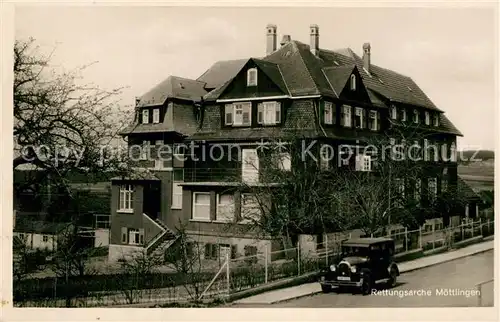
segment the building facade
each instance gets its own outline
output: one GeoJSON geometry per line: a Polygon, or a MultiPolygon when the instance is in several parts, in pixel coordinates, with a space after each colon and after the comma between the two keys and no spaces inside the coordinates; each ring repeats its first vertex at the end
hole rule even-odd
{"type": "MultiPolygon", "coordinates": [[[[410,128],[422,134],[414,143],[422,147],[429,145],[442,146],[449,158],[437,154],[428,161],[427,171],[416,186],[408,187],[413,194],[431,190],[435,195],[449,185],[457,185],[456,138],[462,135],[445,115],[425,94],[411,78],[373,64],[371,60],[371,47],[369,43],[361,45],[362,57],[350,49],[326,50],[319,47],[319,27],[311,24],[309,45],[293,39],[285,34],[278,45],[277,26],[266,26],[266,57],[216,62],[196,80],[172,76],[136,100],[135,119],[123,133],[140,164],[137,171],[129,176],[112,178],[110,259],[114,260],[134,252],[158,253],[175,243],[177,227],[181,226],[202,246],[205,259],[219,260],[227,254],[232,257],[250,255],[284,246],[270,239],[260,238],[242,228],[251,220],[246,215],[258,216],[253,196],[244,188],[251,185],[280,183],[266,181],[259,173],[268,164],[262,160],[258,150],[259,144],[296,135],[331,147],[338,152],[341,146],[355,146],[365,139],[377,135],[390,135],[402,128],[410,128]]],[[[342,167],[354,171],[371,171],[373,166],[369,155],[359,155],[344,161],[338,154],[321,163],[323,168],[342,167]]],[[[284,170],[290,170],[295,157],[284,153],[281,164],[284,170]]],[[[321,158],[321,150],[311,149],[321,158]]]]}

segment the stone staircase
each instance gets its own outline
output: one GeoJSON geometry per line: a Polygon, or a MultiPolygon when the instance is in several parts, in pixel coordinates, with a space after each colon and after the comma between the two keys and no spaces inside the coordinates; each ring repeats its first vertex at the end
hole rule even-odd
{"type": "Polygon", "coordinates": [[[159,234],[147,245],[146,250],[148,256],[161,258],[167,248],[171,246],[177,239],[178,236],[161,221],[155,218],[154,222],[163,228],[163,232],[159,234]]]}

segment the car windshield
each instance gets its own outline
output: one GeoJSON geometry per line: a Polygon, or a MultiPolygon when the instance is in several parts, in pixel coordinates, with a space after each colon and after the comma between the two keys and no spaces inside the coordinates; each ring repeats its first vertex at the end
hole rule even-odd
{"type": "Polygon", "coordinates": [[[342,254],[344,257],[349,256],[354,256],[367,257],[369,254],[369,248],[367,247],[347,246],[342,246],[342,254]]]}

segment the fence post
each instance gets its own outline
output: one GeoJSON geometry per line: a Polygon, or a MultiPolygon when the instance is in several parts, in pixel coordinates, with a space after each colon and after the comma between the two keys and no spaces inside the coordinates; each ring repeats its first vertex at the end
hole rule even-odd
{"type": "Polygon", "coordinates": [[[326,253],[325,252],[326,259],[325,257],[326,263],[327,268],[328,266],[328,257],[329,253],[328,246],[328,235],[326,234],[324,234],[325,239],[324,237],[325,242],[324,245],[325,251],[326,253]]]}
{"type": "Polygon", "coordinates": [[[488,217],[487,222],[487,226],[488,234],[490,234],[490,220],[488,217]]]}
{"type": "Polygon", "coordinates": [[[476,288],[478,292],[478,307],[481,307],[482,305],[482,297],[481,293],[482,289],[482,284],[478,284],[477,286],[476,284],[476,288]]]}
{"type": "Polygon", "coordinates": [[[479,223],[480,233],[481,237],[483,235],[482,226],[482,222],[480,217],[479,219],[479,223]]]}
{"type": "Polygon", "coordinates": [[[422,228],[423,227],[419,226],[419,248],[422,249],[422,228]]]}
{"type": "Polygon", "coordinates": [[[301,263],[300,256],[301,258],[300,251],[300,243],[297,243],[297,258],[298,272],[298,276],[300,276],[300,261],[301,263]]]}
{"type": "Polygon", "coordinates": [[[227,292],[229,298],[230,292],[230,260],[229,253],[226,253],[226,265],[227,283],[227,292]]]}
{"type": "Polygon", "coordinates": [[[464,227],[465,223],[462,223],[460,227],[461,227],[462,240],[461,238],[462,242],[464,239],[464,227]]]}
{"type": "Polygon", "coordinates": [[[433,249],[435,249],[435,242],[436,238],[435,233],[435,223],[433,223],[432,228],[433,244],[433,249]]]}
{"type": "Polygon", "coordinates": [[[265,284],[269,283],[268,282],[268,250],[266,246],[265,250],[265,254],[264,252],[265,256],[265,284]]]}
{"type": "Polygon", "coordinates": [[[408,231],[406,226],[405,228],[405,249],[407,253],[408,250],[408,231]]]}

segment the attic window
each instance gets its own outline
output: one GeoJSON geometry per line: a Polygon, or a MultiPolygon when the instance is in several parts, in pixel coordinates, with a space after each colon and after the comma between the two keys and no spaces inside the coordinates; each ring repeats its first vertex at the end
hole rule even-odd
{"type": "Polygon", "coordinates": [[[144,109],[142,112],[142,123],[145,124],[149,123],[149,111],[148,109],[144,109]]]}
{"type": "Polygon", "coordinates": [[[412,90],[408,85],[407,87],[410,92],[412,92],[412,90]]]}
{"type": "Polygon", "coordinates": [[[355,89],[356,91],[356,77],[353,73],[350,77],[350,89],[354,91],[355,89]]]}
{"type": "Polygon", "coordinates": [[[436,113],[434,116],[434,126],[437,126],[435,127],[439,126],[439,114],[436,113]]]}
{"type": "Polygon", "coordinates": [[[179,83],[179,87],[182,89],[184,89],[184,85],[181,83],[179,83]]]}
{"type": "Polygon", "coordinates": [[[392,105],[391,110],[391,118],[395,120],[397,119],[397,110],[396,106],[392,105]]]}
{"type": "Polygon", "coordinates": [[[379,77],[378,79],[380,83],[384,84],[383,79],[382,81],[379,77]]]}
{"type": "Polygon", "coordinates": [[[257,69],[255,68],[249,68],[247,72],[247,86],[257,86],[257,69]]]}
{"type": "Polygon", "coordinates": [[[336,61],[334,61],[334,64],[338,66],[339,66],[339,63],[336,61]]]}

